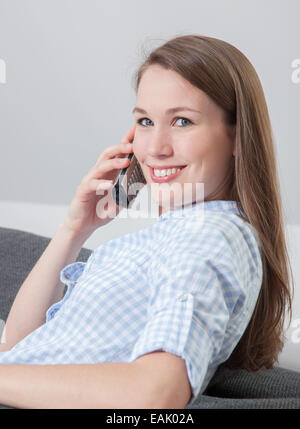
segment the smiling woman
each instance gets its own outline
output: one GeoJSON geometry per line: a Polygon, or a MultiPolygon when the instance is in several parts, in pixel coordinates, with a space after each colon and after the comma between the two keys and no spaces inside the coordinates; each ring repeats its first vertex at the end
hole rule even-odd
{"type": "Polygon", "coordinates": [[[151,189],[152,197],[161,207],[160,214],[182,204],[182,196],[187,204],[187,183],[193,185],[193,191],[191,195],[192,202],[196,201],[196,183],[203,183],[205,200],[225,199],[231,183],[228,179],[232,176],[233,165],[235,124],[230,124],[226,122],[223,109],[216,103],[202,90],[194,86],[182,76],[176,72],[152,63],[144,72],[139,84],[137,96],[137,104],[144,106],[149,106],[147,110],[150,117],[140,117],[140,113],[147,114],[144,108],[136,107],[134,111],[137,123],[133,147],[146,179],[151,189]],[[171,200],[169,193],[157,192],[156,188],[151,186],[151,182],[182,185],[169,187],[173,191],[171,200]],[[181,171],[171,175],[170,169],[185,166],[181,171]],[[179,113],[189,116],[178,117],[179,113]],[[181,102],[184,107],[177,107],[181,102]],[[170,104],[175,106],[167,108],[170,104]],[[165,174],[169,176],[162,178],[165,174]]]}
{"type": "MultiPolygon", "coordinates": [[[[287,250],[283,226],[282,207],[271,126],[267,105],[259,78],[253,66],[243,53],[229,43],[215,38],[198,35],[185,35],[170,40],[152,51],[137,70],[135,77],[135,88],[137,96],[137,106],[134,110],[137,122],[134,144],[134,150],[149,185],[156,180],[152,167],[165,170],[171,166],[187,165],[178,175],[169,179],[183,184],[187,182],[202,182],[204,186],[204,201],[223,200],[236,201],[242,215],[255,229],[260,241],[263,266],[263,280],[261,290],[252,316],[247,328],[226,364],[233,368],[241,367],[251,370],[273,366],[283,346],[283,327],[286,311],[291,313],[292,291],[294,282],[287,250]],[[173,118],[176,112],[185,116],[173,118]],[[148,114],[147,118],[140,118],[140,114],[148,114]]],[[[163,206],[163,200],[156,201],[163,206]]]]}
{"type": "Polygon", "coordinates": [[[172,39],[150,53],[136,74],[137,107],[133,110],[137,121],[127,132],[120,143],[106,148],[77,188],[65,219],[19,290],[9,314],[5,329],[5,343],[0,346],[0,403],[19,407],[56,408],[183,408],[203,393],[220,364],[253,371],[274,365],[283,344],[283,326],[286,311],[291,305],[288,264],[271,127],[262,87],[253,66],[239,50],[224,41],[199,35],[187,35],[172,39]],[[157,222],[147,228],[107,241],[96,248],[86,262],[74,262],[83,244],[92,233],[112,220],[110,213],[117,207],[110,195],[112,211],[96,212],[103,197],[98,188],[109,190],[121,167],[130,165],[128,154],[133,151],[141,166],[147,183],[161,210],[157,222]],[[185,208],[152,191],[152,185],[176,185],[175,198],[189,184],[195,185],[204,184],[203,199],[199,201],[192,191],[190,204],[185,208]]]}

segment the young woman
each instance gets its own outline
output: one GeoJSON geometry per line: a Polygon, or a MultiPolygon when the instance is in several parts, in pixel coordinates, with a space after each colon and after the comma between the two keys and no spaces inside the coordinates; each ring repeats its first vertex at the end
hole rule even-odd
{"type": "Polygon", "coordinates": [[[271,127],[263,90],[253,66],[239,50],[225,41],[199,35],[185,35],[168,41],[151,52],[138,70],[136,77],[137,104],[134,110],[135,122],[120,143],[107,147],[79,185],[69,208],[68,215],[59,226],[52,240],[22,285],[8,316],[0,359],[0,403],[23,408],[183,408],[203,392],[220,363],[252,371],[273,366],[283,345],[283,325],[287,311],[291,312],[290,268],[284,233],[282,211],[271,127]],[[86,263],[75,262],[82,245],[94,231],[113,219],[120,209],[113,201],[110,190],[118,171],[130,162],[123,156],[133,151],[139,161],[152,197],[159,207],[159,217],[153,226],[106,242],[94,250],[86,263]],[[179,205],[187,184],[203,183],[204,194],[201,201],[193,189],[187,205],[179,205]],[[171,198],[160,192],[160,187],[174,184],[171,198]],[[108,208],[98,204],[105,198],[109,201],[108,208]],[[63,285],[68,289],[63,297],[63,285]]]}

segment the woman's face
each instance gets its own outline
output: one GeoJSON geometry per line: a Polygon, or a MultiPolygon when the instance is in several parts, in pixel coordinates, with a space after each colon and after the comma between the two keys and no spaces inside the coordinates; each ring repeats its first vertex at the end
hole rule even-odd
{"type": "Polygon", "coordinates": [[[159,214],[196,201],[202,201],[213,194],[213,200],[222,199],[225,191],[223,185],[233,159],[234,151],[234,127],[231,128],[223,122],[223,111],[202,91],[192,85],[179,74],[171,70],[167,70],[157,65],[153,65],[145,71],[139,85],[134,113],[136,124],[133,148],[136,157],[140,164],[151,193],[151,198],[159,205],[159,214]],[[173,176],[156,179],[153,175],[153,167],[166,170],[179,167],[185,166],[179,173],[173,176]],[[180,107],[179,111],[173,112],[167,110],[180,107]],[[157,184],[157,180],[165,181],[157,184]],[[201,188],[203,193],[198,194],[201,188]]]}

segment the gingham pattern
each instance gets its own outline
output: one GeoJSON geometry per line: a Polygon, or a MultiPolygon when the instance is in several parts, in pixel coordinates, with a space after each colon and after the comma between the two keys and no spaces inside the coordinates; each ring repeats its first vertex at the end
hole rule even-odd
{"type": "Polygon", "coordinates": [[[219,364],[228,358],[242,335],[252,315],[262,282],[262,267],[260,249],[256,233],[251,225],[240,217],[236,202],[219,200],[201,203],[162,214],[154,224],[142,230],[119,237],[102,244],[93,251],[86,263],[76,262],[65,267],[60,273],[61,279],[68,287],[63,299],[49,308],[46,317],[46,323],[30,334],[9,351],[0,353],[0,363],[66,364],[74,363],[132,362],[140,356],[155,350],[161,350],[178,355],[185,360],[188,375],[193,391],[192,403],[198,394],[203,392],[219,364]]]}

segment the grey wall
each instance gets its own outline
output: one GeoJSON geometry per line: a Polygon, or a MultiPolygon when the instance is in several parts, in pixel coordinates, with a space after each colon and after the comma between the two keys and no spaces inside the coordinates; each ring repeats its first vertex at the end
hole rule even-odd
{"type": "Polygon", "coordinates": [[[292,61],[300,58],[300,0],[279,1],[275,0],[204,0],[151,0],[108,0],[0,0],[0,58],[6,62],[6,84],[0,84],[0,200],[22,201],[52,204],[69,204],[77,186],[106,146],[117,143],[134,121],[131,113],[135,100],[132,82],[133,74],[142,59],[142,48],[152,48],[179,34],[198,33],[223,39],[235,45],[249,58],[261,78],[269,108],[275,136],[281,185],[288,223],[300,223],[300,201],[298,195],[300,148],[299,136],[300,84],[292,81],[292,61]]]}

